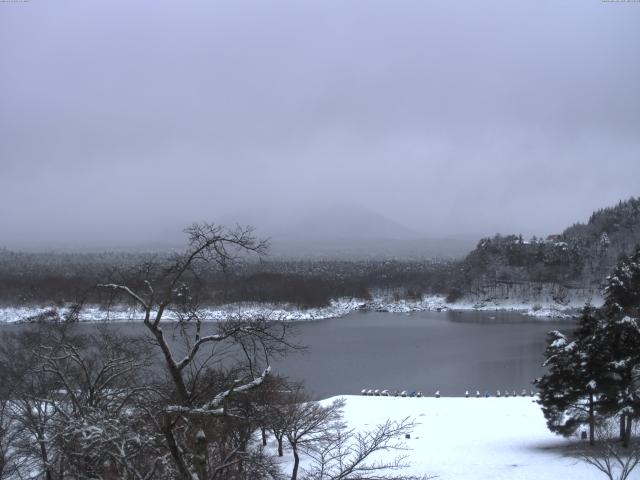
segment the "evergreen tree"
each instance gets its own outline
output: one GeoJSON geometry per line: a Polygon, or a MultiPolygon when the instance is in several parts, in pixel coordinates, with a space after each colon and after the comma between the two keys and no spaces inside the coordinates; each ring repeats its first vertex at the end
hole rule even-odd
{"type": "Polygon", "coordinates": [[[607,277],[607,284],[605,290],[605,303],[603,307],[606,315],[612,317],[621,316],[640,317],[640,247],[637,247],[634,253],[628,256],[621,257],[618,262],[611,275],[607,277]]]}
{"type": "Polygon", "coordinates": [[[640,317],[640,255],[640,247],[631,255],[620,259],[612,274],[608,277],[605,292],[605,301],[602,310],[606,319],[601,340],[601,351],[605,359],[604,365],[606,369],[602,384],[602,398],[600,409],[605,416],[620,415],[621,436],[626,446],[629,442],[632,426],[632,422],[640,416],[640,317]]]}
{"type": "Polygon", "coordinates": [[[583,425],[588,425],[590,443],[594,444],[596,416],[599,398],[599,386],[602,375],[602,361],[598,343],[601,327],[598,312],[590,306],[585,306],[577,328],[572,339],[558,331],[550,332],[545,355],[545,366],[549,368],[547,373],[536,381],[540,392],[539,400],[549,429],[554,432],[566,436],[572,435],[583,425]]]}
{"type": "Polygon", "coordinates": [[[621,436],[625,444],[629,444],[632,421],[640,416],[640,320],[627,316],[618,316],[607,319],[604,329],[604,333],[601,342],[603,355],[606,361],[603,365],[606,370],[600,386],[602,395],[599,408],[600,412],[606,416],[620,415],[621,429],[621,436]]]}

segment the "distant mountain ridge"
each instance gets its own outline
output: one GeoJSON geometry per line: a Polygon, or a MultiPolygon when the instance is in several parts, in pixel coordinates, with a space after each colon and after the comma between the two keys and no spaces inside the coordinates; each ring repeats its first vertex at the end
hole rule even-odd
{"type": "Polygon", "coordinates": [[[247,217],[242,223],[248,223],[255,226],[258,235],[269,237],[271,241],[270,256],[275,258],[350,259],[391,258],[461,258],[472,249],[478,236],[468,235],[442,236],[425,233],[421,227],[401,223],[361,205],[355,204],[331,204],[298,211],[287,211],[248,215],[239,214],[239,218],[247,217]]]}

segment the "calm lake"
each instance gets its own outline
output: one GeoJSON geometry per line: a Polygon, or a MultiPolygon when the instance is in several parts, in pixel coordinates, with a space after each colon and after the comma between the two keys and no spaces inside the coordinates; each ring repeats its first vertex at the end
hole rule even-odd
{"type": "Polygon", "coordinates": [[[407,314],[360,312],[346,317],[306,323],[299,326],[300,342],[309,346],[309,353],[288,358],[273,365],[278,372],[293,378],[306,379],[306,386],[319,397],[360,392],[364,388],[371,388],[416,391],[432,394],[438,389],[443,396],[462,396],[466,390],[490,391],[531,389],[531,381],[543,372],[542,363],[547,331],[557,329],[565,331],[572,328],[572,322],[543,321],[510,312],[418,312],[407,314]]]}
{"type": "MultiPolygon", "coordinates": [[[[355,394],[364,388],[421,391],[426,395],[432,395],[438,389],[443,396],[462,396],[464,392],[510,390],[532,389],[531,381],[543,372],[541,365],[547,331],[557,329],[565,331],[572,329],[572,322],[535,319],[511,312],[418,312],[407,314],[368,312],[357,312],[341,318],[296,323],[297,342],[309,347],[307,353],[295,353],[273,363],[274,372],[302,381],[315,397],[320,398],[341,394],[355,394]]],[[[113,326],[133,333],[143,333],[143,325],[130,323],[118,323],[113,326]]],[[[0,331],[16,330],[25,326],[5,325],[0,331]]],[[[81,326],[90,330],[90,324],[81,326]]]]}

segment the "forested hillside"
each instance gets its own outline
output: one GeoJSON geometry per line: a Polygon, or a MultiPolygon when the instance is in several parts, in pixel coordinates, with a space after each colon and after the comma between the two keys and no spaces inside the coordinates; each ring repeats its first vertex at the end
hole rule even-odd
{"type": "Polygon", "coordinates": [[[605,276],[609,274],[621,255],[628,255],[640,242],[640,197],[619,202],[616,206],[602,209],[593,213],[586,224],[577,223],[563,231],[562,237],[577,253],[582,260],[582,276],[585,281],[594,282],[602,282],[605,276]]]}
{"type": "MultiPolygon", "coordinates": [[[[284,260],[267,256],[259,260],[242,259],[225,272],[201,265],[196,272],[199,299],[205,305],[241,302],[285,302],[301,307],[320,307],[339,297],[369,299],[378,291],[388,292],[395,299],[419,299],[424,295],[445,294],[450,301],[465,299],[475,302],[518,300],[534,303],[541,299],[560,304],[567,303],[573,295],[579,302],[599,294],[600,287],[620,256],[631,252],[640,242],[640,198],[632,198],[615,206],[594,212],[586,224],[576,223],[555,237],[526,239],[519,235],[498,235],[480,240],[476,248],[460,261],[422,259],[318,260],[284,260]]],[[[165,263],[175,253],[165,251],[153,253],[100,253],[82,254],[60,253],[23,253],[0,249],[0,306],[45,304],[83,301],[98,304],[107,304],[111,299],[105,292],[94,289],[97,283],[115,280],[137,284],[146,266],[165,263]]]]}
{"type": "Polygon", "coordinates": [[[475,249],[469,253],[452,274],[455,280],[450,283],[456,286],[449,292],[450,300],[471,295],[477,297],[513,296],[515,289],[526,295],[536,296],[536,290],[546,289],[555,292],[559,304],[573,290],[597,292],[620,256],[631,252],[640,242],[640,198],[631,198],[612,207],[602,209],[593,213],[586,224],[576,223],[560,234],[542,238],[525,239],[520,235],[497,236],[481,239],[475,249]]]}

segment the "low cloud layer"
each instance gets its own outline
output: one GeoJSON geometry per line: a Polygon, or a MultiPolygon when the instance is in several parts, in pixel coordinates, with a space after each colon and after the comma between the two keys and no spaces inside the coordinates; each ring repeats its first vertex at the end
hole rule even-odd
{"type": "Polygon", "coordinates": [[[592,210],[640,193],[640,4],[575,0],[523,2],[338,1],[210,2],[129,1],[91,2],[31,2],[0,4],[0,245],[13,248],[137,244],[169,238],[184,225],[197,220],[252,222],[269,233],[293,231],[325,207],[369,211],[426,237],[506,232],[551,233],[588,216],[592,210]]]}

